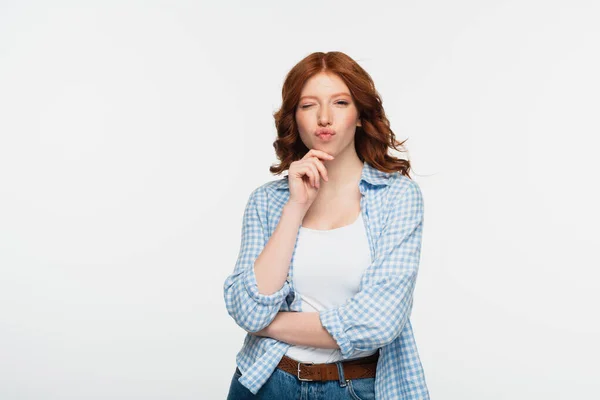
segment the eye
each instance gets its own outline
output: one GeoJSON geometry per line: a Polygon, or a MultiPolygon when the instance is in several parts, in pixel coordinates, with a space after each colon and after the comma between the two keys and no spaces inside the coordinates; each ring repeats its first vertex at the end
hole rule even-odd
{"type": "MultiPolygon", "coordinates": [[[[349,104],[349,102],[342,100],[337,102],[336,103],[336,104],[347,105],[349,104]]],[[[314,104],[305,104],[303,105],[302,105],[298,108],[305,109],[313,105],[314,104]]]]}

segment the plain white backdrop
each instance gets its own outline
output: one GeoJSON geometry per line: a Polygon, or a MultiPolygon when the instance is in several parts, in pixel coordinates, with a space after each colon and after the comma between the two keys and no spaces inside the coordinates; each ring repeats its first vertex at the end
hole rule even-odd
{"type": "Polygon", "coordinates": [[[277,161],[272,146],[276,133],[272,113],[279,107],[284,76],[295,63],[314,51],[344,51],[371,73],[397,138],[404,139],[425,200],[425,222],[420,270],[411,317],[432,400],[600,399],[598,367],[600,335],[598,169],[600,90],[600,5],[594,1],[383,1],[305,2],[89,1],[0,1],[0,399],[224,399],[245,334],[226,313],[222,292],[225,278],[232,272],[239,250],[243,209],[252,189],[275,178],[267,168],[277,161]]]}

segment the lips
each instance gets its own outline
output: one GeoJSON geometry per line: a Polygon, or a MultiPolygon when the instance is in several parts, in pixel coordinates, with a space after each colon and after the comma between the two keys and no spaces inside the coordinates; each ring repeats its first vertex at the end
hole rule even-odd
{"type": "Polygon", "coordinates": [[[316,130],[315,135],[321,137],[327,137],[335,135],[335,133],[332,129],[328,128],[320,128],[316,130]]]}
{"type": "Polygon", "coordinates": [[[335,135],[331,134],[328,134],[324,133],[317,136],[317,137],[320,141],[325,142],[331,141],[335,135]]]}

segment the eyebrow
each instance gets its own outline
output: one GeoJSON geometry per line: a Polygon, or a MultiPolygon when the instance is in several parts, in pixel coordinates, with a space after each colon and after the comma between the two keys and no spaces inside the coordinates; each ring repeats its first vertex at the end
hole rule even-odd
{"type": "MultiPolygon", "coordinates": [[[[333,97],[339,96],[341,95],[345,95],[349,97],[351,97],[351,95],[349,93],[345,92],[339,92],[332,95],[330,96],[333,97]]],[[[307,95],[305,96],[300,97],[300,100],[307,98],[311,98],[318,99],[316,98],[318,97],[314,96],[307,95]]]]}

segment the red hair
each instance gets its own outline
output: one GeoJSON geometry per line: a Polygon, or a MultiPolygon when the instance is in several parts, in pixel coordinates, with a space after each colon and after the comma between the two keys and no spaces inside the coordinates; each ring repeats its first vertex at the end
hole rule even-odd
{"type": "Polygon", "coordinates": [[[270,173],[280,174],[289,168],[291,163],[302,158],[309,150],[300,139],[295,117],[296,110],[304,83],[313,76],[321,72],[333,73],[342,79],[349,89],[358,111],[362,126],[357,126],[355,136],[355,149],[360,161],[366,161],[376,169],[386,172],[398,172],[410,178],[410,161],[388,155],[389,147],[401,152],[407,152],[403,145],[407,139],[401,142],[397,141],[385,114],[380,96],[376,90],[372,78],[362,67],[346,54],[334,51],[325,53],[316,51],[304,58],[289,71],[285,79],[282,90],[282,107],[273,114],[277,131],[277,138],[273,143],[280,164],[270,166],[270,173]]]}

